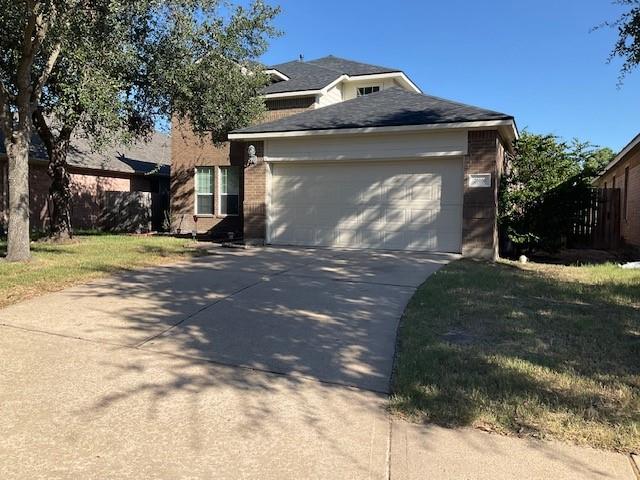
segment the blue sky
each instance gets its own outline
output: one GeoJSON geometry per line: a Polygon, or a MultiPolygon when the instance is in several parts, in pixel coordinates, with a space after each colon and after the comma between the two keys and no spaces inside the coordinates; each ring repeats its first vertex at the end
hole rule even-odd
{"type": "Polygon", "coordinates": [[[622,88],[616,88],[620,61],[607,65],[606,60],[616,38],[616,32],[607,28],[590,33],[590,29],[604,21],[616,18],[624,9],[608,0],[504,1],[500,0],[474,1],[450,0],[443,2],[428,0],[270,0],[270,4],[279,4],[283,10],[276,24],[285,34],[274,41],[263,60],[267,65],[296,59],[302,53],[308,60],[329,54],[402,69],[427,93],[500,111],[514,115],[520,129],[526,128],[535,133],[554,133],[566,139],[577,138],[619,150],[640,131],[640,68],[627,78],[622,88]]]}

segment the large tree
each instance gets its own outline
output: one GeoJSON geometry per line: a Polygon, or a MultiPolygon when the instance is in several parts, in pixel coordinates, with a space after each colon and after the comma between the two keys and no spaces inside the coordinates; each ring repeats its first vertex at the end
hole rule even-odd
{"type": "Polygon", "coordinates": [[[621,84],[624,79],[624,77],[640,64],[640,0],[616,0],[615,3],[629,8],[615,20],[606,22],[595,28],[608,27],[616,29],[618,33],[618,37],[610,54],[609,61],[618,58],[622,59],[623,63],[620,71],[619,80],[621,84]]]}
{"type": "Polygon", "coordinates": [[[263,106],[257,94],[266,80],[255,60],[265,51],[268,38],[277,33],[270,24],[278,10],[257,0],[247,9],[217,0],[56,0],[30,1],[0,0],[0,46],[3,52],[0,65],[2,119],[9,164],[10,195],[8,260],[28,259],[28,173],[27,161],[32,124],[41,137],[49,155],[49,173],[52,178],[49,203],[51,233],[56,237],[69,236],[71,227],[69,220],[70,196],[66,158],[72,135],[85,135],[98,147],[106,142],[125,141],[151,133],[157,120],[171,116],[188,121],[196,133],[211,136],[213,141],[221,141],[229,130],[249,123],[262,112],[263,106]]]}

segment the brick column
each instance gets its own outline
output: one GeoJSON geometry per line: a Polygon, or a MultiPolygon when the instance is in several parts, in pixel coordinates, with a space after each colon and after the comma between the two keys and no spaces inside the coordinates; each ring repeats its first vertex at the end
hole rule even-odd
{"type": "Polygon", "coordinates": [[[464,160],[464,187],[462,252],[464,256],[489,259],[497,259],[498,255],[497,213],[499,178],[500,177],[503,151],[497,131],[493,130],[468,131],[468,152],[464,160]],[[469,188],[469,174],[491,173],[491,188],[469,188]]]}
{"type": "Polygon", "coordinates": [[[262,141],[257,142],[232,142],[232,155],[236,152],[240,153],[240,148],[245,161],[248,157],[247,150],[249,145],[253,145],[256,149],[257,160],[256,164],[245,168],[244,173],[243,199],[244,237],[245,242],[263,244],[266,238],[266,198],[267,166],[264,161],[264,146],[262,141]]]}

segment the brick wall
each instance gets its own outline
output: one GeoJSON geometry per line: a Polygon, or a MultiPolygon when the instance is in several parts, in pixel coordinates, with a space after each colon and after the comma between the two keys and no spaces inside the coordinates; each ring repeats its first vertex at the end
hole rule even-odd
{"type": "Polygon", "coordinates": [[[30,228],[33,230],[45,230],[47,222],[47,202],[49,187],[51,182],[47,172],[47,167],[44,165],[37,165],[31,164],[29,167],[29,186],[30,228]]]}
{"type": "Polygon", "coordinates": [[[640,145],[632,150],[611,169],[599,179],[598,186],[604,189],[605,185],[609,188],[614,188],[614,176],[615,178],[615,188],[620,189],[621,209],[621,220],[620,229],[621,235],[625,243],[640,248],[640,145]],[[626,193],[626,219],[625,216],[625,169],[628,168],[629,175],[628,180],[628,190],[626,193]]]}
{"type": "MultiPolygon", "coordinates": [[[[246,161],[248,144],[241,142],[228,142],[216,148],[208,138],[201,139],[193,133],[190,126],[173,121],[172,126],[173,137],[172,142],[171,202],[172,230],[188,233],[194,230],[195,197],[194,180],[194,169],[198,166],[221,166],[234,165],[243,167],[246,161]]],[[[198,216],[197,233],[225,237],[228,231],[238,233],[244,231],[252,239],[264,239],[265,225],[266,166],[262,161],[262,142],[252,142],[258,151],[260,164],[243,170],[240,181],[241,212],[239,217],[198,216]]],[[[272,121],[305,111],[314,107],[315,97],[299,97],[286,99],[268,100],[266,104],[268,110],[260,123],[272,121]]],[[[217,198],[214,191],[214,204],[217,198]]]]}
{"type": "Polygon", "coordinates": [[[296,98],[271,100],[266,102],[267,112],[262,122],[268,122],[273,121],[293,115],[308,110],[313,109],[315,104],[315,97],[300,97],[296,98]]]}
{"type": "MultiPolygon", "coordinates": [[[[226,236],[227,232],[241,233],[242,228],[241,215],[233,217],[224,217],[216,215],[202,215],[197,217],[197,223],[194,222],[195,206],[195,191],[194,176],[196,167],[243,166],[242,158],[231,158],[229,142],[216,146],[207,138],[201,138],[194,134],[189,125],[183,125],[174,121],[172,125],[172,163],[170,189],[171,195],[171,208],[172,230],[181,233],[189,233],[196,229],[198,233],[214,236],[226,236]]],[[[217,198],[214,194],[214,212],[217,208],[217,198]]],[[[242,174],[239,183],[242,185],[242,174]]],[[[240,194],[242,199],[242,188],[240,194]]]]}
{"type": "MultiPolygon", "coordinates": [[[[266,208],[267,166],[263,160],[264,150],[264,146],[263,142],[252,142],[256,149],[257,161],[255,165],[248,166],[245,170],[244,195],[244,237],[246,241],[263,242],[266,237],[266,208]]],[[[239,150],[246,153],[248,145],[242,142],[233,142],[239,150]]]]}
{"type": "Polygon", "coordinates": [[[468,131],[468,153],[464,159],[463,229],[462,242],[462,252],[465,256],[485,258],[497,258],[498,253],[497,213],[499,180],[502,172],[502,161],[504,157],[504,149],[497,131],[468,131]],[[491,173],[491,188],[469,188],[468,179],[470,174],[479,174],[482,173],[491,173]]]}

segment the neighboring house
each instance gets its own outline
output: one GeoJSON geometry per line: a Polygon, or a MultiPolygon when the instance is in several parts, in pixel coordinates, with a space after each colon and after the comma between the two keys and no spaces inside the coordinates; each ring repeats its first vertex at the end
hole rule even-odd
{"type": "MultiPolygon", "coordinates": [[[[101,152],[93,152],[86,140],[79,138],[73,139],[67,158],[71,178],[72,198],[72,226],[77,229],[98,229],[103,227],[105,192],[168,192],[170,172],[171,152],[170,139],[167,135],[155,133],[147,144],[142,142],[130,147],[109,148],[101,152]]],[[[44,147],[38,138],[34,136],[30,156],[29,176],[30,194],[30,225],[33,230],[45,230],[47,223],[47,203],[50,181],[47,171],[47,156],[44,147]]],[[[8,168],[3,138],[0,134],[0,231],[6,230],[8,215],[8,168]]]]}
{"type": "Polygon", "coordinates": [[[640,248],[640,133],[607,165],[602,175],[595,182],[600,188],[612,188],[620,190],[620,235],[626,244],[640,248]]]}
{"type": "Polygon", "coordinates": [[[198,141],[190,131],[174,123],[172,151],[172,216],[174,229],[187,232],[193,229],[216,236],[243,235],[245,241],[271,244],[455,252],[484,258],[497,257],[497,193],[506,153],[518,134],[513,116],[422,94],[419,88],[400,70],[359,63],[331,56],[311,61],[296,61],[270,67],[272,82],[263,92],[268,112],[262,123],[229,133],[230,142],[219,148],[198,141]]]}

